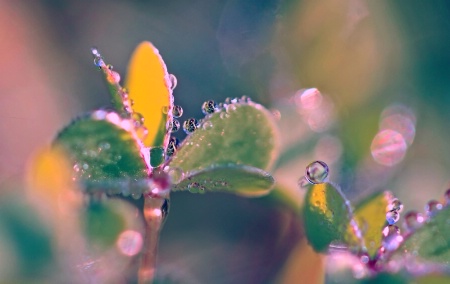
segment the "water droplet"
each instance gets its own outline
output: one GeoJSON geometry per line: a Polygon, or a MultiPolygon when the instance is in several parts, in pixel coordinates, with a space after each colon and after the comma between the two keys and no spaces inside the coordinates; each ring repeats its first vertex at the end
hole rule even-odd
{"type": "Polygon", "coordinates": [[[96,47],[92,47],[91,49],[91,53],[95,56],[100,56],[100,54],[97,48],[96,47]]]}
{"type": "Polygon", "coordinates": [[[94,65],[99,68],[100,68],[105,65],[104,61],[103,61],[102,57],[98,56],[94,58],[94,65]]]}
{"type": "Polygon", "coordinates": [[[119,73],[118,73],[114,71],[110,71],[107,77],[108,82],[112,84],[117,83],[119,83],[121,78],[119,73]]]}
{"type": "Polygon", "coordinates": [[[300,177],[297,183],[298,187],[301,189],[303,189],[310,184],[306,177],[305,176],[301,176],[303,177],[300,177]]]}
{"type": "Polygon", "coordinates": [[[189,192],[194,193],[199,193],[200,191],[200,189],[201,185],[197,182],[191,182],[193,183],[189,183],[187,187],[189,191],[189,192]]]}
{"type": "Polygon", "coordinates": [[[175,105],[174,107],[173,105],[172,113],[173,117],[178,118],[182,116],[183,112],[183,108],[181,106],[177,105],[175,105]]]}
{"type": "Polygon", "coordinates": [[[132,192],[131,195],[132,198],[136,200],[140,199],[142,197],[142,193],[140,192],[132,192]]]}
{"type": "Polygon", "coordinates": [[[396,250],[399,247],[403,240],[403,237],[401,236],[399,228],[396,226],[386,226],[383,230],[382,232],[383,236],[382,244],[385,250],[390,251],[396,250]]]}
{"type": "Polygon", "coordinates": [[[167,131],[169,131],[171,133],[177,132],[179,130],[180,126],[180,122],[176,119],[173,119],[168,121],[166,127],[167,131]]]}
{"type": "Polygon", "coordinates": [[[390,211],[386,213],[386,221],[387,221],[389,225],[393,225],[394,224],[399,220],[400,216],[398,212],[396,211],[390,211]]]}
{"type": "Polygon", "coordinates": [[[446,201],[447,206],[448,205],[450,205],[450,189],[449,189],[444,193],[444,197],[446,201]]]}
{"type": "Polygon", "coordinates": [[[134,120],[135,124],[136,127],[140,126],[144,124],[144,118],[142,114],[137,112],[134,112],[132,115],[132,119],[134,120]]]}
{"type": "Polygon", "coordinates": [[[163,106],[161,110],[163,114],[168,114],[169,108],[169,106],[163,106]]]}
{"type": "Polygon", "coordinates": [[[183,123],[183,129],[186,134],[189,134],[193,132],[197,129],[198,125],[198,121],[194,118],[191,118],[187,120],[183,123]]]}
{"type": "Polygon", "coordinates": [[[139,253],[141,250],[143,246],[143,239],[141,233],[138,232],[133,230],[126,230],[121,233],[118,238],[116,244],[117,247],[121,253],[127,256],[133,256],[139,253]]]}
{"type": "Polygon", "coordinates": [[[213,127],[213,125],[211,121],[206,121],[202,124],[202,128],[205,129],[205,130],[213,127]]]}
{"type": "Polygon", "coordinates": [[[367,264],[369,261],[370,260],[368,255],[362,255],[360,258],[361,263],[367,264]]]}
{"type": "Polygon", "coordinates": [[[135,130],[137,137],[141,140],[145,140],[146,136],[147,138],[148,133],[148,129],[144,126],[139,126],[141,127],[137,127],[135,130]]]}
{"type": "Polygon", "coordinates": [[[217,108],[216,103],[212,100],[207,100],[209,101],[205,101],[202,105],[202,111],[204,115],[206,115],[211,114],[215,112],[217,108]]]}
{"type": "Polygon", "coordinates": [[[373,140],[371,146],[371,153],[374,160],[380,164],[387,166],[392,166],[402,161],[406,153],[407,145],[403,136],[399,133],[393,130],[387,129],[388,130],[383,130],[378,133],[373,140]]]}
{"type": "Polygon", "coordinates": [[[387,207],[387,211],[394,211],[401,212],[403,208],[403,205],[399,199],[395,198],[396,199],[393,199],[387,207]]]}
{"type": "Polygon", "coordinates": [[[412,231],[416,230],[422,226],[425,220],[425,217],[421,214],[415,211],[411,211],[407,213],[406,213],[404,217],[404,225],[406,229],[412,231]]]}
{"type": "Polygon", "coordinates": [[[150,148],[150,166],[154,168],[155,168],[161,165],[164,161],[164,148],[160,147],[152,147],[154,148],[150,148]]]}
{"type": "Polygon", "coordinates": [[[171,74],[169,74],[169,79],[171,84],[170,88],[172,91],[176,88],[177,84],[177,79],[175,75],[171,74]]]}
{"type": "Polygon", "coordinates": [[[113,70],[113,65],[109,64],[106,66],[109,70],[113,70]]]}
{"type": "Polygon", "coordinates": [[[174,167],[169,169],[168,174],[170,178],[172,183],[174,184],[178,184],[184,177],[184,173],[182,169],[177,167],[174,167]]]}
{"type": "Polygon", "coordinates": [[[179,142],[177,138],[173,137],[170,137],[170,139],[168,143],[166,154],[169,157],[173,155],[176,152],[178,145],[179,142]]]}
{"type": "Polygon", "coordinates": [[[79,172],[81,169],[80,165],[77,163],[73,166],[73,169],[75,172],[79,172]]]}
{"type": "Polygon", "coordinates": [[[443,205],[439,202],[435,200],[430,200],[425,207],[425,210],[428,216],[434,215],[435,213],[443,208],[443,205]]]}
{"type": "Polygon", "coordinates": [[[325,182],[326,178],[328,177],[329,171],[328,165],[325,162],[321,161],[317,161],[310,163],[306,168],[305,175],[306,179],[312,184],[317,184],[325,182]]]}

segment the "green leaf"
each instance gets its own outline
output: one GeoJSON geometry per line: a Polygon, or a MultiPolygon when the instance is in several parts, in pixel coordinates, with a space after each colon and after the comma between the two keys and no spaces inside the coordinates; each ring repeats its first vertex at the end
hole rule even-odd
{"type": "Polygon", "coordinates": [[[408,252],[418,256],[423,259],[448,265],[450,264],[450,206],[446,205],[443,209],[439,211],[425,224],[409,237],[405,241],[398,251],[406,250],[408,252]]]}
{"type": "MultiPolygon", "coordinates": [[[[370,258],[373,259],[381,246],[382,238],[382,231],[386,224],[386,208],[389,204],[390,194],[389,192],[378,192],[368,197],[358,204],[354,211],[354,218],[362,234],[362,236],[370,258]]],[[[350,243],[358,245],[359,241],[353,233],[353,229],[349,224],[348,229],[350,243]]]]}
{"type": "MultiPolygon", "coordinates": [[[[262,185],[267,187],[263,189],[271,189],[272,183],[266,173],[260,174],[253,170],[249,171],[238,166],[247,166],[267,170],[271,168],[277,155],[277,131],[271,113],[259,104],[250,103],[236,103],[228,105],[226,109],[212,114],[205,118],[200,127],[186,138],[170,163],[170,168],[180,168],[184,173],[184,179],[192,178],[201,174],[202,178],[214,181],[233,179],[229,174],[233,172],[238,173],[240,177],[244,179],[245,173],[249,173],[247,188],[251,189],[256,188],[263,190],[262,185]],[[229,167],[234,168],[219,176],[219,170],[211,170],[219,167],[224,168],[229,167]],[[260,181],[256,176],[264,177],[260,181]]],[[[235,178],[232,183],[240,187],[237,191],[243,192],[245,184],[241,182],[237,184],[235,178]]],[[[220,187],[209,187],[213,190],[220,189],[220,187]]]]}
{"type": "Polygon", "coordinates": [[[407,278],[404,276],[400,274],[392,274],[384,272],[381,272],[371,277],[358,281],[358,283],[365,284],[382,284],[386,283],[395,284],[407,284],[408,282],[407,278]]]}
{"type": "Polygon", "coordinates": [[[268,193],[274,184],[274,179],[270,174],[260,169],[248,166],[236,165],[225,166],[213,166],[197,172],[191,172],[189,177],[185,179],[174,187],[173,190],[188,190],[193,193],[203,193],[207,191],[220,191],[231,192],[247,196],[260,196],[268,193]]]}
{"type": "Polygon", "coordinates": [[[74,169],[81,179],[92,181],[99,181],[108,179],[123,178],[138,179],[147,177],[147,168],[143,158],[141,156],[138,144],[131,133],[112,123],[106,120],[97,120],[90,117],[86,117],[77,120],[61,131],[56,139],[55,144],[60,145],[67,151],[74,165],[74,169]]]}
{"type": "Polygon", "coordinates": [[[325,252],[332,242],[343,242],[347,235],[347,227],[350,221],[349,212],[346,202],[339,190],[330,183],[323,183],[309,186],[305,198],[303,209],[303,215],[306,237],[313,248],[318,252],[325,252]]]}
{"type": "Polygon", "coordinates": [[[125,220],[114,208],[114,204],[104,203],[91,203],[84,213],[84,222],[83,222],[86,235],[91,244],[101,249],[106,249],[113,246],[119,235],[125,229],[125,220]]]}

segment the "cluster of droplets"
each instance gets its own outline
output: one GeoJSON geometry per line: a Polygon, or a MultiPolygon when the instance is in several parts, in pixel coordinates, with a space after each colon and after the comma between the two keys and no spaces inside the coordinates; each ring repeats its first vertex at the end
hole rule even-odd
{"type": "Polygon", "coordinates": [[[403,203],[398,199],[391,196],[389,198],[389,203],[386,208],[386,217],[387,225],[382,231],[382,245],[381,252],[397,250],[396,249],[400,246],[404,239],[401,233],[399,228],[396,224],[400,218],[400,213],[403,209],[403,203]]]}

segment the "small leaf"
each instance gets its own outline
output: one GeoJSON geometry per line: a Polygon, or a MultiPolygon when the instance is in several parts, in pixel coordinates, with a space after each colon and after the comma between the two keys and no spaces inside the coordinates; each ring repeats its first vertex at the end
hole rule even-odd
{"type": "Polygon", "coordinates": [[[222,111],[214,113],[205,119],[200,127],[187,137],[171,161],[170,166],[182,169],[185,173],[201,171],[215,165],[245,165],[266,170],[270,169],[277,155],[277,131],[270,112],[260,105],[253,103],[236,103],[228,106],[227,111],[222,111]]]}
{"type": "MultiPolygon", "coordinates": [[[[382,231],[386,224],[386,207],[388,206],[390,198],[390,193],[386,192],[378,192],[368,197],[358,204],[354,211],[354,218],[361,232],[369,257],[373,259],[381,246],[382,236],[382,231]]],[[[359,241],[353,233],[353,228],[349,225],[347,230],[349,235],[349,242],[358,246],[359,241]]]]}
{"type": "Polygon", "coordinates": [[[450,206],[446,205],[441,211],[436,212],[434,216],[430,217],[430,220],[410,236],[399,249],[399,251],[405,250],[424,259],[448,265],[450,264],[450,206]]]}
{"type": "Polygon", "coordinates": [[[395,284],[405,284],[409,283],[408,279],[404,276],[400,274],[392,274],[384,272],[379,273],[373,276],[358,281],[357,283],[366,284],[382,284],[386,283],[395,284]]]}
{"type": "Polygon", "coordinates": [[[149,42],[142,42],[135,50],[129,62],[127,78],[125,85],[128,91],[129,97],[133,102],[132,108],[134,112],[139,113],[144,117],[144,125],[148,130],[148,134],[143,142],[145,146],[149,147],[164,146],[169,141],[166,138],[166,124],[171,115],[171,111],[173,106],[172,89],[172,83],[165,64],[157,49],[149,42]]]}
{"type": "Polygon", "coordinates": [[[347,234],[347,227],[350,221],[348,208],[345,200],[339,191],[339,190],[329,183],[322,183],[309,186],[305,198],[303,209],[303,214],[306,237],[313,248],[319,252],[325,252],[330,244],[333,242],[343,242],[347,234]]]}
{"type": "Polygon", "coordinates": [[[173,190],[188,190],[194,193],[203,193],[206,191],[220,191],[231,192],[247,196],[260,196],[268,193],[274,184],[274,180],[272,176],[266,172],[260,169],[248,166],[236,165],[225,166],[215,166],[196,172],[191,172],[188,178],[185,179],[174,187],[173,190]]]}
{"type": "Polygon", "coordinates": [[[133,138],[131,133],[106,120],[96,120],[90,117],[85,117],[75,121],[60,132],[55,142],[56,145],[61,145],[68,154],[74,166],[74,169],[80,178],[91,181],[99,181],[114,178],[124,178],[137,179],[147,177],[147,167],[141,155],[137,141],[133,138]]]}

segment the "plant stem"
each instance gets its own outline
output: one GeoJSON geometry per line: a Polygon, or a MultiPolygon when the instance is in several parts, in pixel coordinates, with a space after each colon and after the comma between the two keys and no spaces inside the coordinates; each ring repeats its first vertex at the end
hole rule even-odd
{"type": "Polygon", "coordinates": [[[168,199],[161,197],[146,197],[144,205],[143,214],[145,221],[145,237],[143,250],[140,266],[138,273],[138,284],[152,283],[156,272],[156,268],[157,250],[160,230],[161,230],[164,220],[167,214],[168,203],[168,199]]]}

